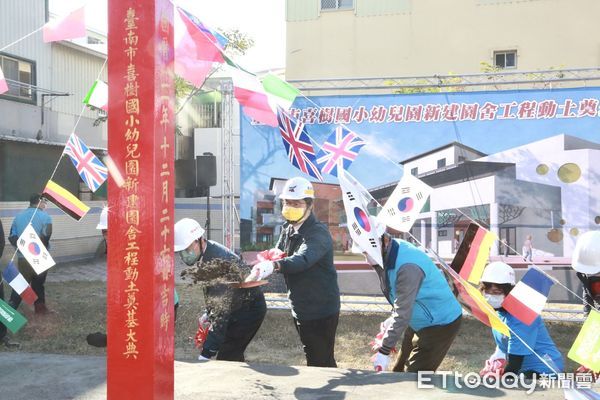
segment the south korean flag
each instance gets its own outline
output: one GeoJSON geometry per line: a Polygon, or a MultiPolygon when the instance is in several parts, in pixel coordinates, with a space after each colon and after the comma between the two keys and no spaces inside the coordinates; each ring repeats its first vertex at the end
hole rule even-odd
{"type": "Polygon", "coordinates": [[[31,224],[29,224],[22,233],[17,242],[17,246],[20,252],[26,259],[34,270],[38,275],[55,265],[55,262],[35,231],[31,224]]]}
{"type": "Polygon", "coordinates": [[[383,265],[379,235],[375,218],[368,213],[367,209],[368,203],[364,192],[369,193],[347,172],[338,171],[338,177],[343,195],[343,201],[347,219],[347,225],[351,238],[356,246],[360,247],[361,252],[365,252],[381,266],[383,265]]]}
{"type": "Polygon", "coordinates": [[[418,217],[433,189],[423,182],[409,173],[405,173],[377,217],[377,221],[389,227],[402,232],[408,232],[411,228],[418,217]]]}

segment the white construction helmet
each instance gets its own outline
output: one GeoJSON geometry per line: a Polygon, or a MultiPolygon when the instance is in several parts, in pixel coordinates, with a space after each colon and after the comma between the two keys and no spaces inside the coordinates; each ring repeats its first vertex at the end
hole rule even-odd
{"type": "Polygon", "coordinates": [[[108,208],[104,207],[101,212],[100,215],[99,221],[96,227],[97,230],[103,230],[107,229],[108,225],[107,219],[108,217],[108,208]]]}
{"type": "Polygon", "coordinates": [[[174,229],[174,251],[179,252],[184,250],[190,246],[194,241],[198,239],[204,235],[205,231],[197,221],[193,219],[187,218],[183,218],[176,223],[174,229]]]}
{"type": "Polygon", "coordinates": [[[589,231],[582,234],[578,239],[572,257],[572,267],[578,272],[592,275],[600,272],[600,231],[589,231]]]}
{"type": "Polygon", "coordinates": [[[480,280],[487,283],[506,284],[515,285],[515,273],[512,267],[505,263],[499,261],[495,261],[488,264],[484,271],[480,280]]]}
{"type": "Polygon", "coordinates": [[[286,181],[284,188],[279,198],[283,200],[299,200],[307,198],[315,198],[314,194],[314,190],[312,184],[306,179],[302,177],[295,177],[286,181]]]}

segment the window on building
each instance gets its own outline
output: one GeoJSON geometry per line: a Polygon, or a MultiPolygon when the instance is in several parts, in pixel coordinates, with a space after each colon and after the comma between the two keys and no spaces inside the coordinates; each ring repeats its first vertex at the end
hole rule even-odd
{"type": "Polygon", "coordinates": [[[0,67],[2,70],[8,86],[9,90],[2,95],[4,96],[11,97],[33,102],[35,102],[35,92],[31,86],[35,86],[35,63],[14,57],[4,55],[0,55],[0,67]]]}
{"type": "Polygon", "coordinates": [[[445,158],[437,160],[437,168],[442,168],[446,166],[446,159],[445,158]]]}
{"type": "Polygon", "coordinates": [[[516,50],[512,50],[508,51],[498,51],[494,52],[494,65],[499,68],[506,69],[516,68],[516,64],[517,52],[516,50]]]}
{"type": "Polygon", "coordinates": [[[411,175],[416,176],[418,176],[418,167],[414,167],[416,168],[412,168],[411,171],[411,175]]]}
{"type": "Polygon", "coordinates": [[[334,10],[353,9],[354,7],[354,0],[321,0],[321,10],[334,10]]]}
{"type": "Polygon", "coordinates": [[[102,44],[104,43],[102,39],[91,36],[88,36],[87,39],[87,43],[90,44],[102,44]]]}
{"type": "Polygon", "coordinates": [[[466,159],[464,156],[458,156],[458,163],[464,162],[466,159]]]}

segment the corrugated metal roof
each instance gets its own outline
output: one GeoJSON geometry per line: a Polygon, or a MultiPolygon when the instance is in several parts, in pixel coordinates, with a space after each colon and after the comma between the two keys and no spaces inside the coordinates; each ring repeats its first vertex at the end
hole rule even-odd
{"type": "MultiPolygon", "coordinates": [[[[67,143],[54,142],[43,140],[37,140],[29,138],[19,137],[14,136],[0,135],[0,140],[4,140],[8,141],[19,142],[34,144],[42,145],[57,146],[64,147],[67,143]]],[[[93,146],[86,146],[92,150],[107,151],[107,149],[105,148],[93,146]]]]}

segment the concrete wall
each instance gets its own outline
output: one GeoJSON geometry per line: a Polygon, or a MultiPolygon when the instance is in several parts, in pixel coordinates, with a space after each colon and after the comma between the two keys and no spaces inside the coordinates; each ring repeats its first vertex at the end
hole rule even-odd
{"type": "MultiPolygon", "coordinates": [[[[103,252],[101,232],[95,229],[99,219],[99,215],[104,204],[100,201],[85,202],[91,209],[85,217],[78,222],[69,217],[51,203],[48,203],[47,211],[53,219],[53,233],[50,243],[52,257],[58,262],[65,262],[70,260],[87,258],[95,256],[99,250],[103,252]]],[[[0,202],[0,216],[6,236],[6,247],[0,263],[1,270],[13,255],[14,251],[8,240],[9,231],[15,215],[27,207],[29,202],[0,202]]],[[[191,198],[189,199],[176,199],[175,216],[176,221],[182,218],[187,217],[196,219],[204,226],[207,214],[205,199],[199,198],[191,198]]],[[[211,225],[210,238],[218,242],[222,242],[222,217],[220,201],[216,199],[211,199],[210,209],[211,213],[211,225]]],[[[236,248],[239,248],[239,234],[236,238],[236,248]]]]}
{"type": "Polygon", "coordinates": [[[600,37],[591,33],[596,31],[597,17],[600,13],[600,2],[593,0],[547,0],[525,1],[489,0],[430,0],[396,1],[397,9],[376,11],[382,1],[356,0],[356,10],[317,12],[318,2],[313,0],[287,0],[286,79],[295,79],[418,76],[453,73],[459,74],[480,72],[480,62],[493,63],[493,51],[517,50],[517,70],[527,71],[557,67],[597,67],[600,61],[600,37]]]}
{"type": "MultiPolygon", "coordinates": [[[[377,274],[365,264],[365,269],[361,270],[338,270],[338,281],[341,293],[347,295],[366,295],[381,296],[381,291],[377,274]]],[[[582,290],[582,286],[574,271],[569,266],[544,266],[543,269],[551,276],[557,279],[571,290],[581,296],[582,290]]],[[[582,301],[575,296],[560,285],[553,285],[549,294],[549,302],[558,302],[576,304],[582,304],[582,301]]],[[[526,272],[527,268],[515,268],[517,283],[526,272]]]]}

